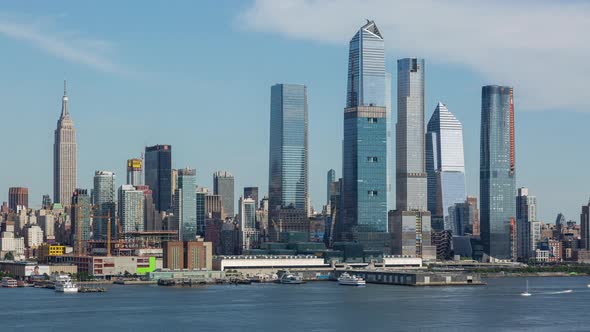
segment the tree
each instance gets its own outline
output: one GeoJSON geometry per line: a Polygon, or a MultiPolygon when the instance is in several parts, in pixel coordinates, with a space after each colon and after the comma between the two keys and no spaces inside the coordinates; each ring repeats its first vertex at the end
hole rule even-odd
{"type": "Polygon", "coordinates": [[[11,252],[9,252],[5,254],[4,259],[7,260],[14,260],[14,254],[11,252]]]}

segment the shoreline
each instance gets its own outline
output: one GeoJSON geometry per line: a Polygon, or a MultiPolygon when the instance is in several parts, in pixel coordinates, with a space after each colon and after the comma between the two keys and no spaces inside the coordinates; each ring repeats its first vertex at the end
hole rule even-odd
{"type": "Polygon", "coordinates": [[[507,278],[540,277],[584,277],[589,275],[585,273],[579,273],[572,275],[567,272],[529,272],[531,273],[523,272],[497,272],[489,273],[481,272],[481,278],[487,278],[491,279],[498,278],[507,278]]]}

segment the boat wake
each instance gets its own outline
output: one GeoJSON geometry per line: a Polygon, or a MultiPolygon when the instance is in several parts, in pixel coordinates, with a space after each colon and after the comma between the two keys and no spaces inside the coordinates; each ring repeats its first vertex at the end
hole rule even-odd
{"type": "Polygon", "coordinates": [[[552,295],[563,294],[571,293],[574,291],[570,289],[567,290],[552,292],[539,293],[542,294],[552,295]]]}

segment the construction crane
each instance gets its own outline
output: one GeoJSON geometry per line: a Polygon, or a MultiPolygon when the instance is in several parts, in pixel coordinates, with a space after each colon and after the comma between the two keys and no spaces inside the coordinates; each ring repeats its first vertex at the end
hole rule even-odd
{"type": "Polygon", "coordinates": [[[111,220],[110,209],[109,209],[106,216],[98,215],[92,215],[93,219],[95,218],[102,219],[106,218],[107,220],[107,242],[106,246],[107,252],[107,256],[111,256],[111,220]]]}

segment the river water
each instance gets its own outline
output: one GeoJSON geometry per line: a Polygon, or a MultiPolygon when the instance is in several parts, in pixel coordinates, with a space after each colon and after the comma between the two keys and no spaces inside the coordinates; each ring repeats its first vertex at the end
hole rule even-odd
{"type": "Polygon", "coordinates": [[[233,286],[220,285],[185,288],[153,286],[109,285],[107,293],[59,294],[52,290],[30,288],[0,289],[0,331],[183,331],[187,330],[200,331],[412,331],[416,330],[461,331],[590,331],[590,277],[563,277],[559,278],[529,278],[530,297],[519,296],[525,287],[525,278],[486,279],[487,286],[453,287],[415,287],[380,285],[368,285],[362,288],[340,286],[334,282],[314,282],[301,285],[258,284],[233,286]],[[560,293],[570,288],[572,293],[560,293]]]}

